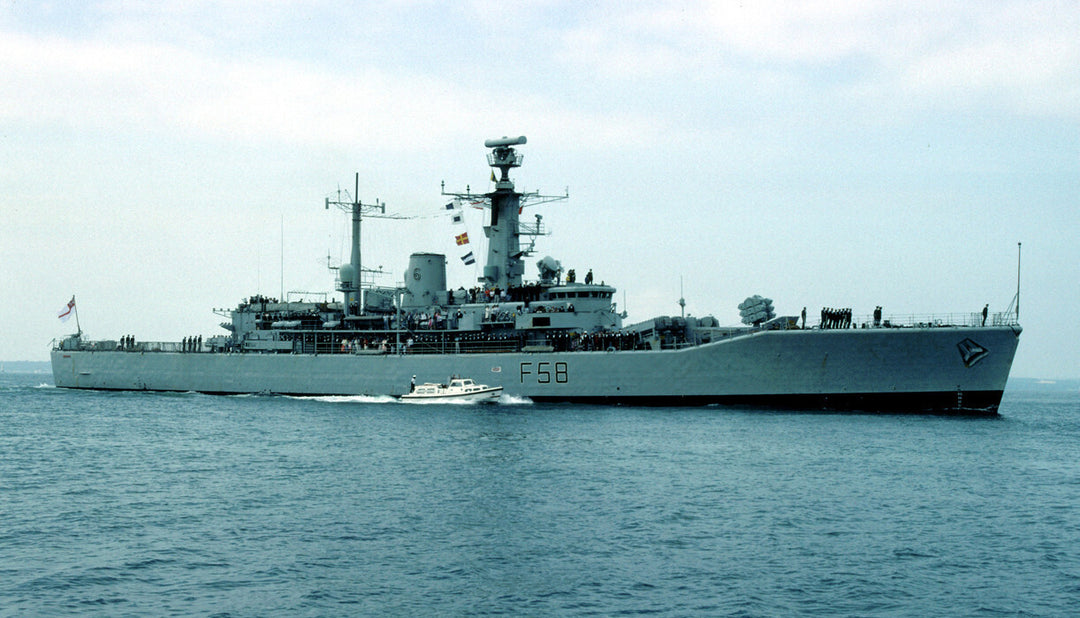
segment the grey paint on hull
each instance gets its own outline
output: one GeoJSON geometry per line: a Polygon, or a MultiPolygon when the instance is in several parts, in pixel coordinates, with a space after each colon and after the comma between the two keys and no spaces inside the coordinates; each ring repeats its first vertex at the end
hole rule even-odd
{"type": "Polygon", "coordinates": [[[491,385],[502,385],[507,395],[550,401],[582,401],[679,404],[776,402],[781,405],[803,401],[815,407],[891,409],[888,403],[926,400],[928,409],[996,406],[1007,379],[1021,330],[1018,326],[763,331],[675,351],[462,354],[450,355],[377,355],[229,354],[207,353],[53,351],[54,380],[58,387],[72,388],[320,395],[399,395],[405,392],[414,373],[420,381],[439,381],[455,373],[491,385]],[[987,353],[971,356],[970,341],[987,353]]]}

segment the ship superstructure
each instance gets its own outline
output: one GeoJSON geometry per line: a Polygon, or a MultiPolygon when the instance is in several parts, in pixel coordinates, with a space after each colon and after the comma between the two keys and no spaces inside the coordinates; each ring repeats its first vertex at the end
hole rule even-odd
{"type": "Polygon", "coordinates": [[[382,287],[365,284],[360,239],[363,216],[387,217],[385,204],[327,199],[326,204],[350,210],[353,226],[350,262],[339,266],[337,286],[342,301],[302,302],[253,296],[223,314],[226,334],[171,343],[142,342],[128,336],[114,341],[87,341],[78,333],[59,342],[51,354],[57,387],[246,393],[400,395],[408,390],[411,375],[433,380],[451,374],[468,375],[503,388],[506,394],[535,400],[664,404],[745,404],[817,409],[997,411],[1021,330],[1013,313],[953,316],[902,324],[876,316],[861,321],[848,310],[822,310],[820,322],[808,325],[805,317],[774,316],[770,300],[752,296],[742,306],[745,325],[722,328],[714,317],[662,316],[627,326],[614,300],[615,287],[593,282],[591,272],[581,280],[550,255],[533,262],[537,237],[547,235],[541,214],[522,221],[523,208],[567,197],[518,193],[508,173],[524,161],[516,148],[526,143],[525,137],[487,140],[495,187],[485,194],[443,192],[444,196],[487,209],[485,261],[478,281],[455,288],[447,283],[445,254],[413,252],[400,284],[382,287]],[[528,263],[536,264],[535,278],[528,278],[528,263]]]}

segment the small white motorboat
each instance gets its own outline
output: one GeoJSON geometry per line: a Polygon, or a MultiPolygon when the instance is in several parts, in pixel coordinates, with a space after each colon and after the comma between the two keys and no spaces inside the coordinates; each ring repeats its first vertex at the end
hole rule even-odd
{"type": "Polygon", "coordinates": [[[496,402],[504,389],[500,386],[489,386],[482,384],[476,384],[471,378],[450,377],[448,384],[427,383],[416,385],[410,393],[400,396],[400,400],[408,402],[425,402],[443,400],[462,400],[476,402],[496,402]]]}

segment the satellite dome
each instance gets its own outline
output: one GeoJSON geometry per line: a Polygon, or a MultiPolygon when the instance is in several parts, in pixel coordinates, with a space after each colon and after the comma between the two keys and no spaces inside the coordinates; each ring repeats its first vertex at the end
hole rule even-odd
{"type": "Polygon", "coordinates": [[[340,266],[339,273],[340,281],[348,283],[352,283],[356,273],[355,267],[349,263],[345,263],[340,266]]]}

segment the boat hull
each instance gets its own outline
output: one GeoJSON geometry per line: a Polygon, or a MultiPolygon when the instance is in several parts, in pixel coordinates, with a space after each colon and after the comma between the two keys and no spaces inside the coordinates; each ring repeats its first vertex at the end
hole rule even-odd
{"type": "Polygon", "coordinates": [[[413,393],[402,395],[399,399],[404,402],[415,403],[425,403],[455,401],[484,402],[493,402],[498,400],[503,390],[502,386],[465,393],[449,393],[424,395],[413,393]]]}
{"type": "Polygon", "coordinates": [[[1019,325],[988,327],[952,327],[762,331],[678,350],[400,355],[209,353],[54,350],[52,356],[55,384],[64,388],[294,394],[301,395],[401,395],[407,393],[412,375],[432,380],[454,372],[475,376],[491,386],[502,386],[507,395],[541,401],[670,405],[744,405],[815,410],[947,411],[996,413],[1021,333],[1019,325]]]}

